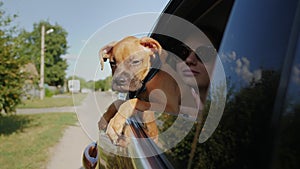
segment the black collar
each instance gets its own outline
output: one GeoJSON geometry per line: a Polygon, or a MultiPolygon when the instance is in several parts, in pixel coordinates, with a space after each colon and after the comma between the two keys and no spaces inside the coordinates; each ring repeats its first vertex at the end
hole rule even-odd
{"type": "Polygon", "coordinates": [[[146,89],[146,83],[152,79],[160,69],[162,64],[158,54],[155,54],[155,58],[150,60],[152,64],[150,70],[147,75],[142,82],[142,87],[136,91],[129,91],[128,96],[126,96],[130,99],[135,98],[137,98],[137,96],[141,93],[143,93],[146,89]]]}

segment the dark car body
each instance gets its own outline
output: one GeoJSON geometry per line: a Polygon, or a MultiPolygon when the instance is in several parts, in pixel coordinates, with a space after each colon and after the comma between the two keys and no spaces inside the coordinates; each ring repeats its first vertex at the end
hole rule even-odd
{"type": "MultiPolygon", "coordinates": [[[[255,0],[248,1],[236,0],[170,0],[163,13],[177,16],[191,22],[206,34],[216,48],[226,76],[227,87],[226,103],[222,117],[217,127],[205,142],[193,144],[197,138],[196,131],[204,127],[204,121],[200,126],[196,123],[187,136],[173,148],[163,153],[149,157],[142,157],[144,151],[156,151],[155,145],[150,140],[148,146],[143,146],[135,143],[141,158],[132,158],[113,155],[100,148],[100,155],[99,168],[189,168],[256,169],[278,168],[287,169],[300,169],[300,139],[299,135],[300,127],[300,0],[294,0],[285,1],[279,0],[267,0],[263,1],[255,0]]],[[[153,32],[150,36],[159,41],[164,49],[171,51],[173,43],[165,36],[155,33],[159,30],[173,30],[168,21],[161,18],[154,27],[153,32]]],[[[134,122],[129,122],[133,131],[137,137],[147,137],[141,126],[134,122]]]]}

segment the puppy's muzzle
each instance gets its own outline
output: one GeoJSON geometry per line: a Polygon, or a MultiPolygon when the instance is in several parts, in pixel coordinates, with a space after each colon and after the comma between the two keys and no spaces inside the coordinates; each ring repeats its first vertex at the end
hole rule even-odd
{"type": "Polygon", "coordinates": [[[123,86],[127,84],[128,83],[126,78],[124,77],[117,77],[119,78],[115,78],[114,81],[118,86],[123,86]]]}
{"type": "Polygon", "coordinates": [[[119,86],[122,86],[129,85],[129,81],[131,80],[130,77],[131,77],[129,73],[125,72],[120,72],[119,74],[115,74],[113,77],[113,83],[114,83],[119,86]]]}
{"type": "Polygon", "coordinates": [[[120,74],[116,74],[113,76],[112,85],[112,89],[116,91],[122,92],[129,91],[135,91],[139,89],[142,85],[141,80],[140,80],[130,72],[121,72],[120,74]]]}

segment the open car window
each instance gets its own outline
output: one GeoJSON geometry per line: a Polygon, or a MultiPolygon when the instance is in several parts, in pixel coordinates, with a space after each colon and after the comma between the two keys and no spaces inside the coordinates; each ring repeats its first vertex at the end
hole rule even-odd
{"type": "MultiPolygon", "coordinates": [[[[137,114],[126,122],[132,126],[132,132],[134,136],[131,139],[131,144],[126,148],[115,147],[107,152],[117,152],[117,155],[136,158],[146,158],[141,160],[148,164],[147,159],[160,159],[162,166],[169,166],[169,161],[174,161],[173,156],[173,151],[186,137],[193,138],[187,147],[189,149],[181,149],[178,151],[187,152],[193,152],[199,141],[204,142],[209,138],[216,128],[221,118],[225,103],[226,97],[226,90],[225,77],[222,66],[218,57],[217,53],[225,27],[230,12],[232,1],[218,1],[206,4],[189,1],[183,3],[194,3],[195,7],[201,8],[201,17],[197,11],[192,14],[187,13],[183,15],[186,11],[185,5],[178,7],[177,12],[172,15],[168,14],[171,9],[166,9],[164,14],[161,15],[150,36],[159,41],[164,50],[164,54],[161,60],[167,65],[159,70],[166,72],[172,76],[180,88],[179,95],[181,96],[179,113],[171,112],[165,112],[163,107],[160,111],[156,110],[154,114],[155,118],[155,122],[159,131],[157,141],[153,141],[153,138],[147,136],[143,120],[141,120],[141,115],[137,114]],[[210,21],[214,15],[216,7],[223,9],[224,18],[220,22],[221,24],[217,25],[210,21]],[[201,129],[207,117],[212,121],[205,131],[201,129]],[[190,68],[188,61],[190,58],[198,63],[197,67],[190,68]],[[222,74],[219,78],[213,78],[213,73],[222,74]],[[216,82],[214,86],[210,86],[211,81],[216,82]],[[200,76],[195,78],[195,73],[200,76]],[[214,108],[210,109],[210,103],[214,108]]],[[[100,136],[101,143],[99,143],[100,147],[109,147],[110,141],[103,132],[100,136]]],[[[184,157],[186,166],[191,161],[184,157]]],[[[168,4],[170,6],[177,1],[173,1],[168,4]]],[[[175,163],[175,168],[179,167],[175,163]]]]}

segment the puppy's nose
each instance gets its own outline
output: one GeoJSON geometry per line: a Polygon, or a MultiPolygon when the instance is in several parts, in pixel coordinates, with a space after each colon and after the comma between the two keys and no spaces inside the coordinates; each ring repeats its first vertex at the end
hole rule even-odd
{"type": "Polygon", "coordinates": [[[115,81],[117,84],[118,85],[125,85],[126,83],[126,79],[123,77],[118,77],[120,78],[116,78],[115,81]]]}

